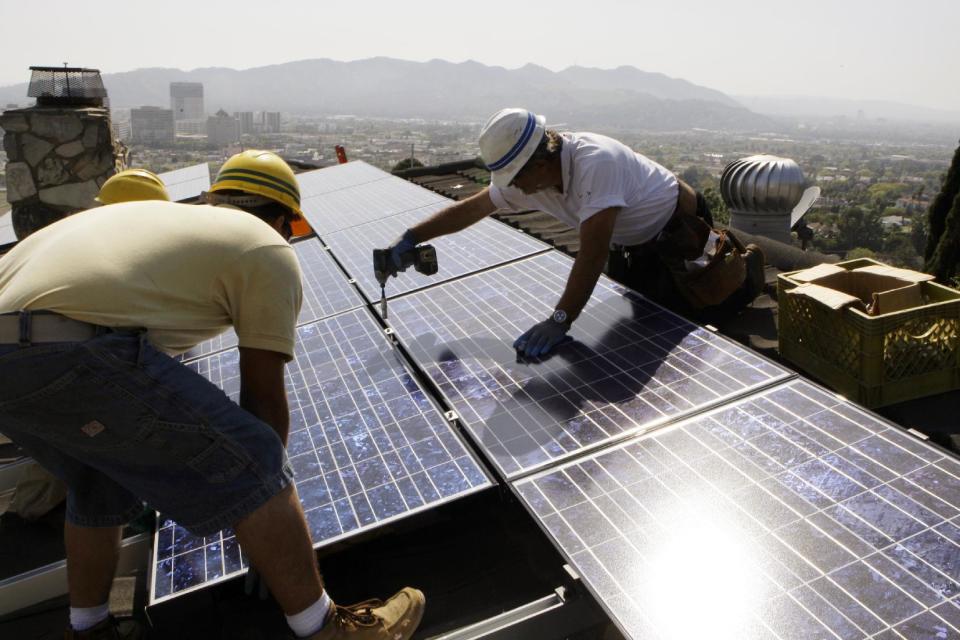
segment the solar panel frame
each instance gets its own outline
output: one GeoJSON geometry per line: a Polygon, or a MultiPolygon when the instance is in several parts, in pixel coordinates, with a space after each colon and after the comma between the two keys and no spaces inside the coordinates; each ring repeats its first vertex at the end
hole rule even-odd
{"type": "MultiPolygon", "coordinates": [[[[439,237],[429,241],[437,252],[439,270],[436,275],[426,276],[410,268],[387,281],[386,291],[391,299],[416,290],[432,286],[524,257],[553,250],[550,246],[497,221],[487,218],[457,233],[439,237]]],[[[380,300],[380,286],[374,277],[371,254],[373,249],[387,247],[407,229],[422,221],[439,209],[431,205],[426,207],[401,213],[385,218],[325,235],[323,239],[337,259],[356,281],[368,301],[375,302],[380,300]]],[[[379,314],[379,306],[374,309],[379,314]]]]}
{"type": "MultiPolygon", "coordinates": [[[[417,381],[409,367],[369,310],[360,308],[299,327],[295,360],[288,367],[285,381],[291,405],[291,425],[287,449],[316,548],[320,548],[492,487],[491,478],[439,407],[417,381]]],[[[236,577],[247,568],[230,529],[201,539],[158,514],[151,567],[149,602],[151,606],[236,577]],[[190,580],[200,571],[211,579],[174,590],[174,579],[190,580]]],[[[186,364],[222,388],[233,400],[239,396],[239,353],[234,349],[186,364]]]]}
{"type": "Polygon", "coordinates": [[[719,404],[792,376],[791,372],[648,301],[605,277],[601,277],[585,310],[569,332],[574,341],[560,347],[550,358],[529,362],[520,359],[512,347],[514,339],[536,323],[550,316],[573,261],[558,252],[551,251],[391,300],[388,322],[415,362],[437,386],[447,404],[455,410],[470,435],[506,479],[515,479],[566,459],[719,404]]]}
{"type": "MultiPolygon", "coordinates": [[[[298,326],[361,307],[366,304],[357,289],[343,272],[330,253],[317,238],[313,237],[292,243],[302,271],[303,302],[297,322],[298,326]]],[[[238,338],[232,327],[221,334],[198,345],[180,356],[181,361],[190,361],[237,346],[238,338]]]]}
{"type": "Polygon", "coordinates": [[[171,201],[178,202],[189,200],[199,197],[202,192],[209,190],[211,183],[210,169],[208,163],[203,163],[159,174],[159,176],[164,183],[171,201]]]}
{"type": "Polygon", "coordinates": [[[886,421],[802,379],[795,379],[511,483],[511,488],[627,638],[716,637],[898,637],[957,637],[960,629],[960,461],[886,421]]]}

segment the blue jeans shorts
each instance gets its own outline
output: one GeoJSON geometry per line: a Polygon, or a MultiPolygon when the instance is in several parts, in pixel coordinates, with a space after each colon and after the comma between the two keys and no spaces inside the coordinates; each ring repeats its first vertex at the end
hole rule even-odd
{"type": "Polygon", "coordinates": [[[75,525],[91,527],[122,526],[142,511],[144,503],[175,520],[196,535],[208,535],[235,524],[293,482],[293,477],[283,445],[272,428],[235,404],[217,387],[186,366],[153,348],[141,332],[110,333],[82,342],[45,344],[30,346],[0,344],[0,430],[68,486],[67,519],[75,525]]]}

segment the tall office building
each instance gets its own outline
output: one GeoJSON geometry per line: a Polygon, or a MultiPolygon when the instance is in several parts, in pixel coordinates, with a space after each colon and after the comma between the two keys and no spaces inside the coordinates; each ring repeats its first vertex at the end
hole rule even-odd
{"type": "Polygon", "coordinates": [[[234,112],[234,118],[236,118],[239,124],[240,134],[251,134],[255,133],[254,120],[254,116],[253,112],[234,112]]]}
{"type": "Polygon", "coordinates": [[[210,143],[218,147],[223,147],[238,141],[240,133],[240,126],[237,119],[221,109],[215,115],[208,118],[206,127],[208,140],[210,143]]]}
{"type": "Polygon", "coordinates": [[[170,99],[175,121],[190,120],[202,120],[206,118],[204,106],[204,91],[202,83],[188,82],[171,82],[170,87],[170,99]]]}
{"type": "Polygon", "coordinates": [[[175,139],[174,114],[172,110],[151,106],[143,106],[143,107],[131,109],[130,125],[133,143],[161,144],[172,144],[175,139]]]}
{"type": "Polygon", "coordinates": [[[262,131],[265,133],[280,133],[280,112],[262,112],[261,116],[262,120],[261,121],[262,131]]]}

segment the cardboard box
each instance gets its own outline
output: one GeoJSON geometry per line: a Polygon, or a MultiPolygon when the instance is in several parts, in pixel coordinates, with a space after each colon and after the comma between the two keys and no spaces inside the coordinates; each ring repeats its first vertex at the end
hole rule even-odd
{"type": "Polygon", "coordinates": [[[920,283],[931,280],[932,276],[914,271],[881,265],[873,265],[848,271],[836,265],[824,264],[794,274],[792,278],[802,284],[790,291],[789,295],[802,295],[817,301],[834,310],[851,307],[869,315],[880,315],[924,305],[920,283]]]}

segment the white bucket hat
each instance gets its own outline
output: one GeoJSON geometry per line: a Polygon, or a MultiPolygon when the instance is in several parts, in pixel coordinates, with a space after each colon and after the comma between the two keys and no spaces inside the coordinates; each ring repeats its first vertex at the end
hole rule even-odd
{"type": "Polygon", "coordinates": [[[545,118],[522,108],[507,108],[499,111],[490,118],[481,132],[479,139],[481,158],[491,173],[491,183],[498,188],[507,187],[512,180],[533,154],[540,142],[545,130],[545,118]]]}

